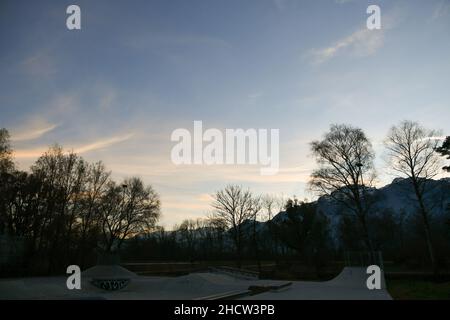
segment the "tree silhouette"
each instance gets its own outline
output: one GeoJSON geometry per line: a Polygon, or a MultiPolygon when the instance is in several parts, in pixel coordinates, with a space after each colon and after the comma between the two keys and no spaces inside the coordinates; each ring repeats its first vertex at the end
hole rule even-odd
{"type": "MultiPolygon", "coordinates": [[[[435,150],[442,155],[444,157],[446,157],[446,159],[450,159],[450,136],[447,136],[442,145],[435,150]]],[[[450,166],[444,166],[443,169],[444,170],[448,172],[450,172],[450,166]]]]}
{"type": "Polygon", "coordinates": [[[311,144],[311,149],[314,156],[319,167],[313,171],[309,184],[311,189],[321,195],[327,195],[343,205],[346,210],[342,210],[341,213],[347,212],[351,215],[357,218],[361,227],[365,245],[370,252],[373,252],[368,226],[368,216],[370,207],[372,202],[368,190],[373,187],[374,180],[376,176],[373,163],[374,155],[371,143],[361,129],[346,125],[336,125],[331,125],[330,130],[321,141],[313,141],[311,144]]]}
{"type": "Polygon", "coordinates": [[[10,136],[8,130],[1,128],[0,131],[0,173],[2,173],[11,172],[14,168],[14,163],[12,157],[12,150],[10,142],[10,136]]]}
{"type": "Polygon", "coordinates": [[[429,180],[436,176],[440,170],[440,160],[435,151],[438,146],[439,141],[433,138],[440,133],[434,130],[430,130],[426,129],[416,122],[408,121],[403,121],[397,126],[391,128],[385,141],[391,167],[401,176],[409,178],[412,186],[423,222],[427,246],[434,273],[436,274],[438,270],[431,233],[430,222],[430,212],[425,203],[425,195],[429,187],[429,180]]]}
{"type": "Polygon", "coordinates": [[[228,185],[222,190],[218,191],[212,196],[214,200],[212,204],[213,210],[213,217],[222,221],[230,230],[235,247],[237,256],[237,263],[238,267],[241,267],[242,259],[242,253],[244,242],[244,237],[245,237],[243,225],[244,222],[253,218],[255,213],[255,202],[251,192],[248,190],[243,190],[242,186],[234,185],[228,185]]]}
{"type": "Polygon", "coordinates": [[[11,268],[14,273],[24,270],[32,274],[41,273],[53,274],[59,272],[68,265],[75,263],[83,267],[95,262],[95,251],[99,246],[109,252],[120,248],[125,240],[139,234],[149,232],[155,224],[159,216],[160,201],[157,193],[149,186],[145,186],[139,178],[126,179],[122,184],[128,186],[125,190],[114,182],[101,162],[90,164],[74,152],[65,152],[62,147],[55,145],[38,158],[28,173],[15,169],[7,131],[3,129],[0,132],[0,234],[7,234],[9,239],[23,243],[20,254],[21,262],[11,268]]]}
{"type": "Polygon", "coordinates": [[[159,217],[160,213],[160,204],[159,195],[155,192],[151,186],[145,187],[141,179],[135,177],[124,180],[122,184],[118,186],[115,182],[110,182],[100,208],[101,223],[101,227],[103,239],[103,249],[107,252],[113,252],[120,249],[125,239],[138,234],[151,231],[159,217]]]}

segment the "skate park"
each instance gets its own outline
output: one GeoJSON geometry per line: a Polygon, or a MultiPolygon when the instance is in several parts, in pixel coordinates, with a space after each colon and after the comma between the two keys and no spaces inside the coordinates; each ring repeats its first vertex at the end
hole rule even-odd
{"type": "Polygon", "coordinates": [[[272,300],[388,300],[392,299],[387,291],[383,273],[381,273],[381,288],[370,290],[367,286],[368,275],[364,267],[344,267],[341,273],[331,280],[327,281],[303,281],[261,280],[246,272],[230,268],[212,268],[203,272],[198,272],[176,277],[140,276],[118,265],[98,265],[81,272],[81,290],[69,290],[66,285],[67,277],[40,277],[16,279],[0,279],[0,299],[39,299],[124,300],[272,300]],[[119,282],[125,285],[121,288],[115,289],[98,285],[99,281],[104,283],[119,282]]]}

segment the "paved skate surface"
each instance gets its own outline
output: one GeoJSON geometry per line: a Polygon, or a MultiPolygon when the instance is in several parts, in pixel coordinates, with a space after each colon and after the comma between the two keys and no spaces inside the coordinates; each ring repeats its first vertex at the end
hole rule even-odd
{"type": "Polygon", "coordinates": [[[289,286],[286,281],[247,279],[217,272],[194,273],[187,275],[173,278],[167,277],[149,277],[139,276],[121,267],[107,267],[97,266],[82,272],[82,290],[68,290],[66,286],[66,277],[40,277],[17,279],[0,279],[0,299],[118,299],[122,300],[131,299],[204,299],[231,294],[244,293],[237,296],[241,299],[266,300],[340,299],[392,299],[385,288],[384,278],[382,278],[382,290],[369,290],[366,286],[367,275],[364,268],[346,268],[335,278],[329,281],[322,282],[302,281],[292,281],[289,286]],[[120,278],[127,275],[131,280],[128,286],[118,291],[105,291],[94,286],[89,282],[94,278],[116,277],[120,278]],[[248,295],[250,286],[261,288],[267,291],[252,295],[248,295]],[[288,285],[278,290],[268,290],[283,285],[288,285]]]}

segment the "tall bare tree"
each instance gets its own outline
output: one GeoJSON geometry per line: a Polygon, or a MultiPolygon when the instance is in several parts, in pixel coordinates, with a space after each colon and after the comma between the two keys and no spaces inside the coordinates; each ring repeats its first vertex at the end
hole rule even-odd
{"type": "Polygon", "coordinates": [[[277,198],[274,196],[269,194],[265,194],[261,199],[261,203],[265,211],[265,215],[263,218],[263,220],[270,221],[273,217],[274,210],[276,210],[277,202],[277,198]]]}
{"type": "Polygon", "coordinates": [[[312,153],[319,167],[313,171],[309,184],[311,189],[320,195],[327,195],[342,204],[351,215],[357,218],[361,227],[363,239],[368,251],[373,252],[373,248],[369,234],[368,223],[368,216],[371,203],[368,191],[373,185],[376,175],[373,163],[374,158],[374,154],[371,143],[362,130],[348,125],[339,125],[335,124],[330,126],[330,131],[326,133],[323,139],[319,141],[313,141],[311,144],[312,153]]]}
{"type": "Polygon", "coordinates": [[[102,205],[102,200],[105,196],[110,182],[110,172],[106,171],[104,164],[101,161],[93,164],[89,164],[87,172],[87,178],[81,194],[81,209],[77,220],[79,224],[79,231],[80,235],[78,253],[81,266],[84,267],[86,258],[85,257],[85,253],[92,243],[97,243],[100,229],[101,214],[99,209],[102,205]]]}
{"type": "Polygon", "coordinates": [[[2,128],[0,130],[0,173],[11,171],[13,168],[14,170],[14,165],[12,155],[12,150],[10,142],[10,137],[9,133],[6,129],[2,128]]]}
{"type": "Polygon", "coordinates": [[[426,129],[416,122],[408,121],[403,121],[398,125],[391,128],[385,141],[385,146],[388,152],[388,159],[390,166],[398,176],[409,178],[415,195],[419,211],[423,221],[426,240],[428,251],[434,272],[438,273],[433,243],[431,235],[430,220],[430,212],[425,200],[425,195],[429,187],[429,180],[436,176],[440,171],[440,159],[438,155],[435,151],[439,144],[439,140],[435,138],[440,134],[438,131],[426,129]]]}
{"type": "Polygon", "coordinates": [[[259,273],[260,271],[261,273],[261,268],[260,245],[259,246],[260,239],[260,231],[257,227],[259,218],[260,218],[262,207],[263,209],[263,202],[261,196],[256,196],[258,197],[253,197],[252,202],[252,209],[251,207],[252,215],[252,221],[253,219],[252,228],[252,238],[254,253],[257,263],[259,273]]]}
{"type": "Polygon", "coordinates": [[[237,263],[238,267],[241,267],[242,259],[242,253],[244,238],[245,236],[243,228],[243,223],[247,220],[251,220],[254,216],[254,203],[252,193],[248,190],[244,190],[241,186],[235,185],[228,185],[222,190],[218,191],[212,196],[214,200],[212,204],[213,210],[212,216],[217,219],[220,219],[230,230],[235,247],[237,256],[237,263]]]}
{"type": "Polygon", "coordinates": [[[183,246],[185,247],[189,256],[189,260],[192,262],[194,260],[197,240],[199,234],[197,221],[192,219],[185,219],[180,225],[175,227],[175,229],[183,246]]]}
{"type": "Polygon", "coordinates": [[[54,145],[38,159],[31,168],[33,175],[37,177],[43,183],[44,187],[40,195],[44,199],[41,211],[42,221],[40,225],[38,249],[46,249],[50,257],[49,271],[58,266],[59,262],[67,259],[67,255],[70,251],[69,248],[73,246],[74,237],[77,232],[76,218],[80,211],[80,200],[82,196],[83,186],[87,177],[87,162],[75,153],[71,152],[65,153],[61,146],[54,145]]]}
{"type": "Polygon", "coordinates": [[[227,229],[227,223],[222,219],[214,217],[214,213],[213,215],[207,218],[206,222],[209,230],[211,234],[212,241],[211,243],[213,250],[218,257],[221,257],[224,251],[224,247],[225,233],[227,229]]]}
{"type": "Polygon", "coordinates": [[[120,249],[124,240],[137,234],[150,231],[155,226],[160,214],[160,201],[159,196],[151,186],[144,186],[143,182],[138,178],[125,179],[121,186],[110,181],[108,190],[105,195],[102,202],[101,213],[101,221],[104,246],[105,251],[110,252],[120,249]]]}
{"type": "Polygon", "coordinates": [[[14,168],[12,157],[12,150],[10,142],[10,138],[9,134],[7,130],[2,128],[0,131],[0,233],[5,232],[7,223],[8,199],[8,195],[10,192],[10,177],[10,173],[14,168]]]}

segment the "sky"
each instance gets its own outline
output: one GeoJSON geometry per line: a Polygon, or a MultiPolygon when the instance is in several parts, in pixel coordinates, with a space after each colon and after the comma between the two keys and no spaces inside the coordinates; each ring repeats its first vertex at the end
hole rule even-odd
{"type": "Polygon", "coordinates": [[[159,192],[162,203],[161,225],[170,228],[184,219],[204,217],[210,212],[211,194],[230,183],[239,184],[256,192],[313,199],[306,182],[315,164],[309,150],[309,143],[322,137],[332,123],[346,123],[362,128],[371,140],[377,155],[377,166],[380,184],[391,181],[383,161],[382,141],[390,127],[405,119],[418,121],[426,127],[449,133],[450,105],[450,0],[371,1],[333,0],[306,1],[294,0],[255,0],[87,1],[0,1],[0,126],[10,130],[17,165],[25,171],[52,144],[57,143],[93,162],[102,160],[117,180],[137,175],[159,192]],[[272,176],[261,176],[258,165],[174,165],[170,156],[174,142],[170,140],[171,133],[179,127],[193,131],[193,121],[203,121],[203,128],[260,128],[280,130],[280,172],[272,176]],[[67,30],[66,7],[76,3],[81,9],[81,30],[67,30]],[[367,30],[367,8],[372,3],[381,8],[381,30],[367,30]]]}

